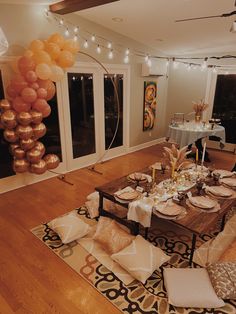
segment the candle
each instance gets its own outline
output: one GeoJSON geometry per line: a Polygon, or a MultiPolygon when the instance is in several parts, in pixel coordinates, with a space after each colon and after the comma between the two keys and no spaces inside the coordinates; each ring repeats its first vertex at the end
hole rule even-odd
{"type": "Polygon", "coordinates": [[[172,180],[174,178],[175,168],[174,163],[172,166],[172,175],[171,173],[172,180]]]}
{"type": "Polygon", "coordinates": [[[196,149],[196,165],[198,162],[198,149],[196,149]]]}
{"type": "Polygon", "coordinates": [[[152,180],[155,181],[155,170],[157,169],[153,168],[152,169],[152,180]]]}
{"type": "Polygon", "coordinates": [[[205,142],[203,147],[203,151],[202,156],[201,165],[203,166],[205,156],[206,148],[206,142],[205,142]]]}

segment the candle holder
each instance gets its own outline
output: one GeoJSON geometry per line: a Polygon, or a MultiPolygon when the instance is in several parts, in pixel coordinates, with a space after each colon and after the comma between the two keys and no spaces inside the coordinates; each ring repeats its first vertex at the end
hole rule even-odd
{"type": "Polygon", "coordinates": [[[220,174],[218,173],[213,173],[213,177],[214,183],[215,185],[219,185],[220,174]]]}
{"type": "Polygon", "coordinates": [[[164,174],[165,174],[166,166],[166,164],[162,162],[161,165],[161,173],[164,174]]]}
{"type": "Polygon", "coordinates": [[[201,193],[203,186],[204,183],[202,179],[198,178],[196,182],[196,186],[198,193],[199,197],[201,194],[201,193]]]}

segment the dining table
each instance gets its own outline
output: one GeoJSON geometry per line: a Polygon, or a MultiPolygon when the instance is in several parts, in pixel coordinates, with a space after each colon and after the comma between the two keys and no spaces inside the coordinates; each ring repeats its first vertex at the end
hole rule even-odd
{"type": "MultiPolygon", "coordinates": [[[[231,208],[236,204],[236,198],[221,198],[217,200],[220,207],[216,212],[197,210],[192,206],[187,206],[188,197],[185,197],[181,205],[185,208],[185,214],[176,219],[165,219],[170,225],[174,224],[184,229],[192,234],[192,240],[189,258],[189,265],[192,265],[193,254],[195,249],[196,241],[197,237],[202,235],[208,232],[217,226],[218,221],[221,220],[221,227],[219,231],[223,230],[226,215],[231,208]]],[[[115,220],[129,228],[132,234],[137,235],[140,230],[140,222],[129,220],[126,215],[120,218],[118,214],[104,209],[104,199],[107,199],[128,209],[130,202],[121,202],[116,196],[117,191],[119,191],[127,187],[137,189],[137,182],[131,181],[129,178],[129,174],[121,177],[95,188],[95,189],[99,194],[99,215],[109,217],[115,220]]],[[[158,169],[154,184],[158,185],[170,179],[171,174],[169,169],[164,172],[158,169]]],[[[198,195],[199,191],[195,183],[189,188],[189,192],[194,196],[198,195]]],[[[137,172],[152,176],[152,170],[150,166],[137,172]]],[[[208,186],[214,185],[215,183],[212,176],[206,178],[208,186]]],[[[152,220],[155,215],[158,219],[162,220],[161,216],[155,214],[155,211],[152,211],[152,220]]],[[[145,184],[144,186],[144,193],[145,191],[145,184]]]]}

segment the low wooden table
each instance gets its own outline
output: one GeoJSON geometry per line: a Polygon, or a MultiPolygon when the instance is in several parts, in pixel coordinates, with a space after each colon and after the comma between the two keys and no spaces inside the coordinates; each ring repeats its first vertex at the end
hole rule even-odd
{"type": "MultiPolygon", "coordinates": [[[[189,263],[191,266],[196,243],[196,238],[202,234],[209,232],[213,227],[215,227],[219,219],[221,219],[221,230],[223,229],[225,221],[225,217],[227,213],[232,206],[236,204],[236,199],[219,199],[218,201],[221,207],[220,211],[213,213],[203,212],[197,211],[199,210],[189,208],[184,201],[183,206],[187,209],[187,214],[183,218],[176,220],[171,220],[165,219],[166,222],[167,220],[170,224],[174,224],[192,233],[192,240],[191,251],[189,259],[189,263]]],[[[121,189],[125,188],[127,186],[132,186],[134,189],[136,185],[128,180],[127,176],[122,177],[95,188],[95,190],[99,192],[99,214],[102,216],[106,216],[111,218],[128,227],[135,236],[139,233],[139,223],[133,221],[127,220],[127,217],[123,218],[119,217],[113,213],[104,210],[103,203],[103,199],[105,198],[124,207],[128,208],[128,204],[124,204],[117,201],[114,196],[114,193],[121,189]]],[[[156,184],[170,177],[170,175],[167,171],[164,175],[158,170],[156,184]]],[[[150,174],[151,171],[147,168],[137,171],[143,173],[150,174]]],[[[193,195],[197,195],[197,191],[194,186],[191,190],[193,195]]],[[[212,186],[213,182],[210,182],[208,184],[212,186]]],[[[158,219],[164,219],[162,218],[158,217],[158,219]]]]}

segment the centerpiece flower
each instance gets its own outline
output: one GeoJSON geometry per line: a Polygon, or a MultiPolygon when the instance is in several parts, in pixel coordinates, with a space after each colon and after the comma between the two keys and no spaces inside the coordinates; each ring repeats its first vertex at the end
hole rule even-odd
{"type": "Polygon", "coordinates": [[[193,102],[193,109],[195,113],[195,120],[196,122],[200,122],[202,119],[202,115],[204,111],[208,108],[208,104],[206,104],[202,99],[199,103],[193,102]]]}

